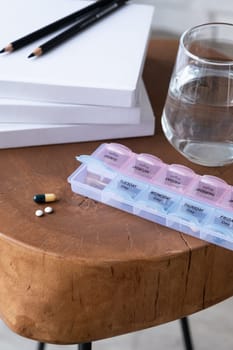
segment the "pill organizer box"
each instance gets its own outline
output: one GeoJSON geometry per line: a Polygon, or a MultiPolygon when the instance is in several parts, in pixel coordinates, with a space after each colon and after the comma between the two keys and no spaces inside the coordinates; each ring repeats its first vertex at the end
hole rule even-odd
{"type": "Polygon", "coordinates": [[[81,155],[76,157],[78,161],[82,163],[68,178],[72,191],[81,195],[85,196],[160,224],[224,247],[233,250],[233,187],[218,177],[207,175],[199,175],[189,168],[178,164],[166,164],[161,159],[149,154],[137,154],[123,145],[115,143],[105,143],[100,146],[90,155],[81,155]]]}

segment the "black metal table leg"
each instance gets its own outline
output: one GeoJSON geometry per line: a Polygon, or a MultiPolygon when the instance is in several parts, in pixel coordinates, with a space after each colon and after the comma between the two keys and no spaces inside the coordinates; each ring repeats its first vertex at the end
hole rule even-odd
{"type": "MultiPolygon", "coordinates": [[[[92,348],[92,343],[90,342],[88,343],[83,343],[78,345],[78,350],[91,350],[92,348]]],[[[47,344],[43,343],[39,342],[41,343],[38,343],[38,347],[37,350],[45,350],[45,345],[47,344]]]]}
{"type": "Polygon", "coordinates": [[[180,319],[181,323],[182,330],[183,334],[184,341],[186,350],[191,350],[195,349],[193,347],[191,335],[190,330],[188,319],[189,318],[185,317],[180,319]]]}
{"type": "Polygon", "coordinates": [[[78,350],[91,350],[92,348],[92,343],[90,342],[88,343],[83,343],[78,345],[78,350]]]}
{"type": "Polygon", "coordinates": [[[42,342],[38,343],[38,348],[36,349],[41,350],[45,350],[45,343],[40,343],[42,342]]]}

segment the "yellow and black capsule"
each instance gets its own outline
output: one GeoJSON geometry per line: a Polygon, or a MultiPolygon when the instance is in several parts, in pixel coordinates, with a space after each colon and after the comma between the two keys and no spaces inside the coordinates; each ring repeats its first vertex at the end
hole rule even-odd
{"type": "Polygon", "coordinates": [[[37,203],[42,203],[53,202],[57,200],[56,195],[53,193],[48,193],[44,194],[38,194],[34,195],[33,200],[37,203]]]}

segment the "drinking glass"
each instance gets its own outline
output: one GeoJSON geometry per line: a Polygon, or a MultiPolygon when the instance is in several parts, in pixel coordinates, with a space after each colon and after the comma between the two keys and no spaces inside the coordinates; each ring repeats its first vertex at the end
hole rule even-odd
{"type": "Polygon", "coordinates": [[[162,117],[162,127],[165,135],[172,145],[189,160],[195,163],[207,166],[221,166],[233,162],[233,24],[223,23],[207,23],[192,28],[183,33],[180,39],[179,48],[176,61],[171,79],[162,117]]]}

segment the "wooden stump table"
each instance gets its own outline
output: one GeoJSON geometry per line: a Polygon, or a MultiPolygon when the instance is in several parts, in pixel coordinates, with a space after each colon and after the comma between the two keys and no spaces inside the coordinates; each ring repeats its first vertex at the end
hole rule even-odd
{"type": "MultiPolygon", "coordinates": [[[[67,344],[87,342],[143,329],[187,316],[223,300],[233,295],[233,252],[151,222],[78,195],[72,192],[66,178],[79,166],[74,157],[79,154],[91,154],[102,142],[87,142],[61,145],[0,150],[0,317],[14,332],[29,338],[50,343],[67,344]],[[55,192],[59,199],[53,206],[55,213],[38,218],[33,214],[39,206],[32,200],[34,193],[50,193],[55,192]]],[[[177,42],[170,40],[155,40],[150,43],[144,71],[144,80],[157,118],[156,133],[151,137],[114,140],[127,146],[137,153],[152,153],[167,163],[180,163],[190,167],[199,174],[210,174],[218,176],[232,184],[232,176],[233,166],[218,168],[207,168],[192,164],[173,149],[166,140],[161,130],[160,118],[177,49],[177,42]]]]}

